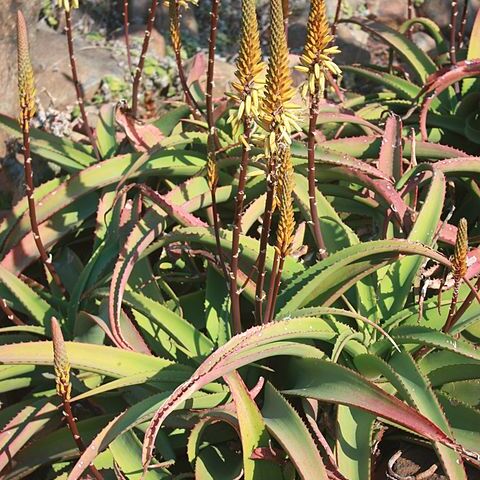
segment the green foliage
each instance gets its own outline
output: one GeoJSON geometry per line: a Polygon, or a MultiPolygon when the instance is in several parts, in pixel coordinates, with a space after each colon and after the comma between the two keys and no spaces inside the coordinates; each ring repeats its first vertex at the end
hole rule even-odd
{"type": "MultiPolygon", "coordinates": [[[[347,92],[347,100],[321,104],[317,119],[318,141],[313,154],[315,189],[310,192],[311,153],[304,140],[311,128],[299,113],[300,132],[293,136],[291,151],[295,231],[288,254],[282,258],[274,234],[282,220],[276,199],[266,204],[268,162],[259,143],[251,143],[247,128],[237,145],[228,120],[236,105],[221,100],[210,113],[199,58],[190,73],[191,98],[154,119],[139,121],[125,105],[102,105],[95,128],[96,153],[85,137],[76,142],[33,129],[30,133],[32,154],[61,168],[59,176],[35,189],[33,196],[40,236],[52,258],[64,292],[45,273],[32,230],[31,206],[25,197],[10,208],[0,223],[0,305],[5,314],[0,329],[0,464],[1,478],[81,478],[96,471],[104,478],[151,479],[193,477],[203,479],[326,478],[368,479],[386,459],[390,441],[429,445],[448,477],[454,479],[468,479],[465,464],[479,462],[480,299],[473,281],[480,271],[479,222],[479,160],[466,154],[477,152],[477,80],[466,80],[477,73],[473,46],[468,54],[473,64],[460,63],[444,74],[445,57],[433,59],[417,48],[405,33],[409,24],[397,31],[375,22],[356,22],[391,46],[397,59],[388,72],[377,66],[347,66],[344,70],[380,85],[381,91],[361,96],[347,92]],[[55,359],[60,347],[52,341],[51,318],[57,318],[66,341],[61,347],[71,380],[71,398],[60,398],[55,391],[55,359]],[[455,287],[451,270],[458,220],[468,218],[469,249],[466,274],[455,287]],[[258,311],[259,258],[266,218],[271,214],[271,233],[265,249],[264,288],[273,321],[261,323],[258,311]],[[412,140],[410,129],[426,118],[427,138],[412,140]],[[327,252],[319,251],[313,220],[316,212],[327,252]],[[246,193],[242,215],[235,216],[239,186],[246,193]],[[64,415],[79,432],[80,442],[61,420],[64,415]],[[213,156],[219,183],[213,188],[210,176],[213,156]],[[234,251],[240,252],[235,276],[230,269],[234,251]],[[451,307],[454,313],[452,329],[444,328],[451,307]],[[438,95],[424,103],[434,89],[438,95]]],[[[446,52],[447,43],[430,19],[413,20],[435,38],[439,50],[446,52]]],[[[0,126],[13,137],[24,137],[16,121],[0,114],[0,126]]],[[[128,98],[131,86],[110,77],[109,91],[128,98]]],[[[143,71],[149,78],[163,75],[162,65],[148,60],[143,71]]],[[[278,197],[289,190],[279,184],[278,197]]]]}

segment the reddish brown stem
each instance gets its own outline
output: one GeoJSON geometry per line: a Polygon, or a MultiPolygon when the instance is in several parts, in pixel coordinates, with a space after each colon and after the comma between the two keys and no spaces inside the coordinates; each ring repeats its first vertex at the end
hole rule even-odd
{"type": "MultiPolygon", "coordinates": [[[[475,292],[474,291],[470,291],[470,292],[466,298],[463,302],[461,306],[452,316],[450,329],[452,328],[471,305],[472,303],[476,298],[475,292]]],[[[475,285],[475,290],[479,291],[478,290],[480,287],[480,277],[475,285]]]]}
{"type": "Polygon", "coordinates": [[[191,109],[195,117],[198,118],[203,114],[197,102],[193,96],[187,82],[181,56],[181,45],[180,22],[178,0],[171,0],[170,7],[170,16],[171,28],[170,28],[172,39],[174,53],[181,85],[185,95],[186,102],[191,109]],[[175,33],[176,35],[174,40],[175,33]]]}
{"type": "Polygon", "coordinates": [[[266,310],[265,313],[265,324],[273,321],[275,311],[275,307],[283,271],[283,267],[285,259],[284,256],[279,254],[275,251],[273,266],[271,274],[268,297],[266,310]]]}
{"type": "Polygon", "coordinates": [[[456,56],[457,27],[458,5],[456,0],[452,0],[451,5],[451,9],[450,26],[449,24],[450,32],[450,47],[449,51],[450,55],[450,60],[452,65],[455,65],[457,61],[456,56]]]}
{"type": "Polygon", "coordinates": [[[458,299],[459,289],[459,282],[456,281],[454,286],[453,289],[453,293],[448,314],[447,319],[442,330],[444,333],[448,333],[450,331],[454,324],[454,316],[458,299]]]}
{"type": "Polygon", "coordinates": [[[130,49],[129,32],[129,21],[128,4],[128,0],[123,0],[123,9],[124,31],[124,35],[126,48],[127,58],[129,73],[131,74],[132,70],[132,66],[130,49]]]}
{"type": "Polygon", "coordinates": [[[340,19],[341,10],[342,4],[342,0],[337,0],[337,4],[335,13],[334,20],[332,26],[332,35],[336,35],[337,26],[340,19]]]}
{"type": "MultiPolygon", "coordinates": [[[[80,435],[71,407],[70,400],[63,398],[63,404],[64,414],[69,428],[71,432],[76,445],[81,454],[85,451],[85,445],[80,435]]],[[[99,480],[103,480],[103,477],[92,463],[88,468],[95,479],[99,480]]]]}
{"type": "Polygon", "coordinates": [[[93,132],[89,125],[88,119],[85,108],[85,100],[82,86],[79,80],[73,42],[73,34],[70,10],[65,10],[65,17],[66,23],[65,30],[67,37],[67,41],[72,77],[76,93],[77,101],[80,111],[82,119],[84,131],[88,138],[96,156],[97,160],[101,159],[93,132]]]}
{"type": "Polygon", "coordinates": [[[41,239],[37,219],[35,202],[34,197],[34,188],[32,162],[30,148],[30,137],[28,129],[25,129],[23,133],[23,139],[24,169],[26,190],[31,228],[35,243],[42,262],[50,274],[53,280],[63,294],[66,295],[65,289],[59,277],[53,264],[52,258],[47,253],[41,239]]]}
{"type": "MultiPolygon", "coordinates": [[[[207,74],[206,95],[206,111],[208,130],[208,150],[213,162],[216,162],[216,151],[219,147],[219,142],[214,120],[213,87],[215,56],[220,0],[212,0],[210,15],[210,27],[207,74]]],[[[228,280],[229,277],[220,241],[220,223],[218,213],[216,198],[216,191],[217,185],[216,182],[211,186],[212,204],[212,210],[215,236],[219,260],[226,280],[228,280]]],[[[236,325],[234,329],[239,327],[236,325]]]]}
{"type": "Polygon", "coordinates": [[[467,22],[467,14],[468,10],[469,2],[468,0],[464,0],[463,8],[462,12],[461,19],[460,29],[458,33],[458,48],[462,48],[464,43],[466,26],[467,22]]]}
{"type": "Polygon", "coordinates": [[[141,53],[138,64],[135,71],[134,79],[132,89],[132,102],[131,113],[134,118],[137,116],[138,110],[138,98],[140,83],[147,53],[148,51],[151,34],[154,25],[158,3],[158,0],[152,0],[152,2],[148,12],[148,16],[144,39],[143,41],[141,53]]]}
{"type": "Polygon", "coordinates": [[[273,213],[273,208],[276,185],[276,173],[273,169],[273,161],[269,168],[269,172],[267,176],[267,193],[263,218],[262,231],[260,241],[260,248],[257,261],[258,263],[258,272],[256,284],[255,305],[255,316],[258,324],[263,324],[263,311],[262,307],[264,299],[264,294],[263,289],[266,275],[265,268],[267,247],[270,234],[271,224],[273,213]]]}
{"type": "MultiPolygon", "coordinates": [[[[233,321],[233,325],[240,329],[234,333],[241,333],[240,294],[237,284],[239,255],[239,242],[241,233],[241,219],[243,211],[245,196],[245,189],[247,168],[249,160],[249,151],[245,145],[242,146],[242,154],[239,172],[238,188],[235,200],[235,205],[233,226],[232,241],[231,270],[231,278],[230,282],[231,288],[231,312],[233,321]]],[[[251,122],[249,118],[244,121],[244,134],[246,142],[250,143],[251,127],[251,122]]]]}
{"type": "Polygon", "coordinates": [[[311,219],[311,223],[315,240],[318,250],[318,254],[321,259],[325,258],[326,254],[326,248],[320,226],[320,221],[318,216],[316,196],[315,160],[315,135],[318,112],[318,96],[314,95],[310,95],[309,125],[307,151],[308,153],[308,191],[311,219]]]}
{"type": "Polygon", "coordinates": [[[20,326],[25,324],[24,322],[20,320],[17,316],[11,309],[3,298],[0,298],[0,307],[10,321],[16,325],[20,326]]]}

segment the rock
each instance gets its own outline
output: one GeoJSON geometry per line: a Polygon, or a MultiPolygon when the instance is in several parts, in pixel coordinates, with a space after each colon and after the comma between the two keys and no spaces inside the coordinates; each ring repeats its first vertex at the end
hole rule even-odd
{"type": "Polygon", "coordinates": [[[17,10],[21,10],[25,17],[29,31],[30,42],[34,44],[35,29],[42,2],[41,0],[2,0],[2,5],[0,9],[0,83],[2,86],[2,94],[0,97],[0,112],[12,115],[16,115],[18,102],[17,97],[17,72],[16,34],[17,10]]]}
{"type": "MultiPolygon", "coordinates": [[[[153,29],[151,34],[148,53],[149,55],[153,54],[155,56],[159,58],[163,58],[166,54],[166,45],[165,38],[155,29],[153,29]]],[[[145,31],[145,29],[137,26],[131,34],[131,38],[136,39],[140,46],[143,42],[145,31]]]]}
{"type": "MultiPolygon", "coordinates": [[[[31,48],[32,60],[36,78],[38,98],[45,107],[52,103],[58,110],[76,102],[75,88],[72,82],[66,37],[63,33],[56,32],[50,29],[39,27],[36,32],[36,36],[31,48]]],[[[87,99],[97,90],[102,78],[109,74],[123,77],[124,73],[109,49],[101,46],[93,45],[82,38],[74,37],[74,48],[78,73],[81,82],[87,99]]]]}
{"type": "Polygon", "coordinates": [[[356,63],[369,63],[371,59],[371,53],[368,45],[369,35],[358,27],[351,24],[339,24],[337,30],[337,38],[336,43],[341,51],[341,53],[336,56],[336,62],[340,65],[350,65],[356,63]]]}
{"type": "MultiPolygon", "coordinates": [[[[213,98],[220,98],[224,96],[226,91],[230,91],[230,82],[234,79],[235,65],[227,62],[217,57],[215,60],[213,98]]],[[[197,65],[201,65],[203,73],[200,76],[199,81],[203,89],[205,88],[206,80],[207,59],[207,55],[202,53],[186,61],[184,67],[188,77],[194,63],[198,62],[197,65]]]]}

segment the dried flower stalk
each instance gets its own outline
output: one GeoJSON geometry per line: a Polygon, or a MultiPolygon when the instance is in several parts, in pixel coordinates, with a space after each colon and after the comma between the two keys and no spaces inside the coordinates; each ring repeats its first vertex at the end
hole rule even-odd
{"type": "Polygon", "coordinates": [[[258,24],[256,15],[255,0],[242,0],[242,24],[239,55],[236,64],[237,68],[235,74],[237,81],[232,83],[235,93],[230,95],[238,104],[238,109],[234,111],[229,119],[233,126],[234,137],[240,139],[242,143],[242,156],[239,171],[238,188],[235,200],[235,206],[233,226],[230,282],[232,319],[235,333],[241,333],[240,306],[240,292],[237,286],[239,251],[239,242],[241,231],[241,218],[244,208],[246,176],[250,149],[251,135],[255,126],[255,121],[259,113],[259,101],[261,84],[259,77],[265,67],[261,59],[261,51],[258,24]]]}
{"type": "Polygon", "coordinates": [[[325,87],[328,75],[336,76],[341,74],[339,67],[332,61],[332,55],[340,52],[336,46],[329,46],[334,38],[330,31],[326,11],[326,6],[324,0],[312,0],[307,26],[307,37],[303,53],[300,58],[301,65],[294,67],[308,76],[301,89],[303,98],[308,98],[309,106],[308,159],[308,190],[312,229],[320,258],[324,258],[326,254],[326,249],[321,229],[317,210],[315,181],[315,136],[319,105],[325,94],[325,87]]]}
{"type": "Polygon", "coordinates": [[[36,93],[34,75],[29,52],[28,34],[25,19],[22,13],[18,10],[17,21],[17,30],[18,82],[19,102],[20,110],[19,121],[23,134],[23,147],[25,180],[30,222],[34,240],[42,262],[63,294],[65,294],[65,290],[53,264],[51,256],[48,255],[41,239],[37,220],[34,193],[34,188],[32,162],[30,147],[30,123],[35,113],[35,99],[36,93]]]}
{"type": "MultiPolygon", "coordinates": [[[[71,396],[70,365],[63,335],[59,324],[55,317],[52,317],[51,323],[52,333],[56,387],[57,393],[62,400],[63,406],[63,412],[72,435],[80,453],[85,452],[85,445],[80,435],[71,407],[71,396]]],[[[104,479],[93,464],[89,466],[90,471],[94,477],[99,480],[104,479]]]]}
{"type": "Polygon", "coordinates": [[[454,321],[453,320],[457,304],[460,285],[467,272],[468,237],[468,225],[466,219],[462,218],[459,222],[456,240],[452,262],[452,271],[454,282],[452,298],[447,319],[443,328],[443,332],[449,332],[454,325],[454,321]]]}

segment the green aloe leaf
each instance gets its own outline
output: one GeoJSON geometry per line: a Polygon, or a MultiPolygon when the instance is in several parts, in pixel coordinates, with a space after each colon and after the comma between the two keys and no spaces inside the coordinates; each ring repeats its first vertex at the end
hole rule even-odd
{"type": "Polygon", "coordinates": [[[337,409],[337,418],[336,418],[338,434],[336,444],[336,452],[337,463],[340,471],[344,476],[350,480],[362,480],[371,477],[371,450],[373,429],[376,417],[370,413],[343,405],[339,405],[337,409]]]}
{"type": "Polygon", "coordinates": [[[268,382],[265,387],[264,402],[262,409],[262,414],[266,425],[268,429],[285,451],[295,466],[297,471],[301,478],[306,480],[315,478],[319,480],[328,480],[328,475],[317,447],[311,436],[309,431],[298,414],[283,396],[268,382]]]}
{"type": "Polygon", "coordinates": [[[245,480],[249,480],[269,478],[277,478],[280,472],[278,467],[273,463],[250,459],[254,450],[261,447],[268,448],[269,444],[269,436],[262,416],[255,402],[251,397],[241,377],[236,371],[225,376],[225,380],[227,383],[231,392],[238,420],[242,444],[243,458],[243,471],[245,480]]]}
{"type": "Polygon", "coordinates": [[[446,260],[433,250],[418,243],[402,240],[381,240],[377,241],[367,242],[346,248],[329,256],[324,260],[306,269],[304,273],[296,276],[278,298],[278,303],[280,307],[279,315],[284,316],[288,313],[315,302],[318,306],[327,301],[331,303],[332,298],[338,297],[339,289],[349,279],[359,280],[363,274],[368,275],[377,268],[384,266],[384,262],[391,262],[397,259],[400,254],[414,255],[418,254],[428,257],[434,257],[444,265],[446,260]]]}
{"type": "Polygon", "coordinates": [[[16,276],[0,265],[0,293],[3,298],[11,300],[13,309],[28,312],[35,321],[41,326],[46,326],[49,322],[53,315],[59,320],[62,316],[56,311],[31,288],[16,276]]]}
{"type": "Polygon", "coordinates": [[[109,158],[114,155],[118,147],[116,139],[115,118],[115,107],[112,105],[106,105],[101,108],[99,117],[96,128],[96,135],[98,148],[102,158],[109,158]]]}

